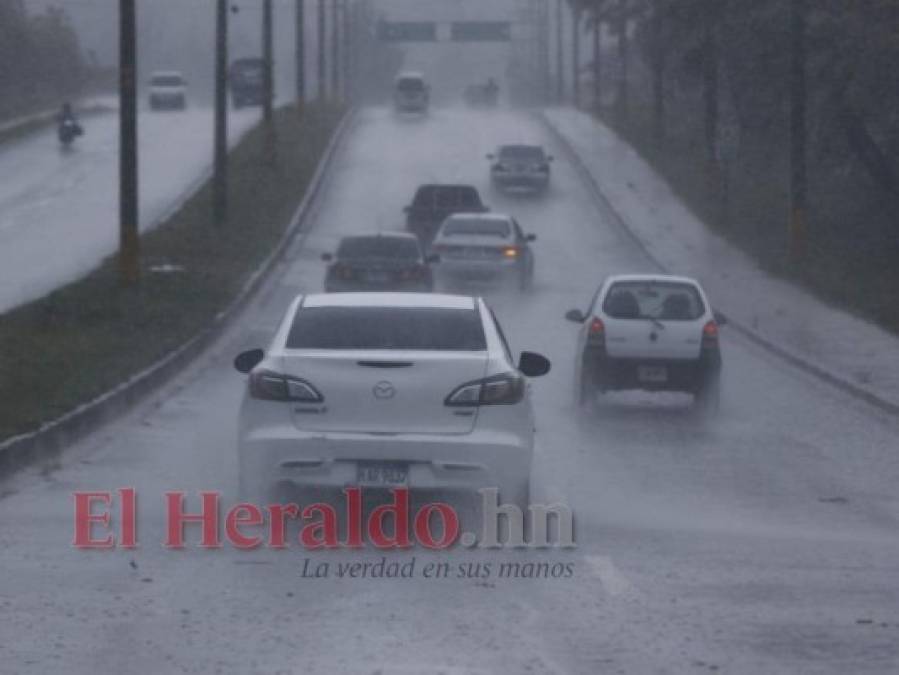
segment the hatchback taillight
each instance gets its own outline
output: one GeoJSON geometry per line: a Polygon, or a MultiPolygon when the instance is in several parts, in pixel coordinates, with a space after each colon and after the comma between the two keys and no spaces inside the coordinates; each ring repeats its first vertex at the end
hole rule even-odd
{"type": "Polygon", "coordinates": [[[702,342],[703,347],[709,347],[712,348],[718,346],[719,328],[716,322],[712,320],[707,322],[703,327],[702,342]]]}
{"type": "Polygon", "coordinates": [[[311,384],[304,380],[265,370],[251,373],[249,380],[249,390],[252,397],[260,400],[283,401],[293,401],[309,403],[320,403],[324,401],[322,394],[311,384]]]}
{"type": "Polygon", "coordinates": [[[453,391],[445,400],[445,405],[459,407],[478,407],[484,405],[511,405],[519,403],[524,397],[526,383],[524,377],[517,373],[511,372],[463,384],[453,391]]]}
{"type": "Polygon", "coordinates": [[[602,346],[605,342],[605,326],[601,319],[594,317],[591,321],[588,329],[587,338],[588,344],[592,346],[602,346]]]}

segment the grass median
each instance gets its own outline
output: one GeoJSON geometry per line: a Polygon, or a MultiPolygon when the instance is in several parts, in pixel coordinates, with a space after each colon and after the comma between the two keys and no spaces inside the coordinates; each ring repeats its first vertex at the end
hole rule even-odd
{"type": "Polygon", "coordinates": [[[0,440],[31,431],[106,392],[146,368],[199,333],[235,298],[248,279],[278,242],[303,196],[344,111],[336,107],[307,106],[301,115],[292,106],[276,112],[277,160],[272,162],[266,152],[265,133],[259,126],[247,134],[229,156],[229,222],[215,225],[211,222],[211,185],[204,185],[176,214],[141,238],[142,278],[138,286],[125,289],[118,284],[117,258],[111,257],[91,274],[42,298],[0,316],[0,440]]]}

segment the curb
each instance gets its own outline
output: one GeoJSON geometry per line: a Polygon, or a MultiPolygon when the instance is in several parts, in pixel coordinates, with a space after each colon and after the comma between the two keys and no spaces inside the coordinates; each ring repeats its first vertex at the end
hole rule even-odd
{"type": "Polygon", "coordinates": [[[283,235],[272,251],[251,275],[238,294],[224,310],[215,316],[210,325],[169,354],[108,392],[32,432],[10,438],[0,444],[0,478],[4,478],[27,466],[56,457],[69,445],[83,438],[128,411],[169,380],[203,352],[229,326],[236,316],[260,289],[305,223],[314,201],[318,195],[338,149],[355,118],[353,109],[345,113],[334,132],[302,199],[283,235]]]}
{"type": "MultiPolygon", "coordinates": [[[[726,325],[775,356],[804,372],[889,414],[899,415],[899,403],[894,402],[839,375],[801,356],[769,339],[723,312],[728,321],[726,325]]],[[[573,145],[569,141],[550,121],[541,110],[533,114],[571,159],[575,169],[590,189],[592,194],[604,211],[611,215],[613,221],[622,233],[628,237],[647,260],[662,273],[670,272],[649,250],[644,242],[629,225],[626,219],[611,203],[573,145]]]]}

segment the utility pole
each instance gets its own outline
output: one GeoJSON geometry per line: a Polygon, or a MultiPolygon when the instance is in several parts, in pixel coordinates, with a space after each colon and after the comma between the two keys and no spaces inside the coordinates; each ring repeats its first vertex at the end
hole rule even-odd
{"type": "Polygon", "coordinates": [[[593,98],[594,108],[597,113],[601,110],[602,96],[602,44],[601,40],[602,34],[602,22],[600,18],[600,11],[597,7],[593,28],[593,98]]]}
{"type": "Polygon", "coordinates": [[[663,43],[663,6],[661,0],[654,0],[650,22],[651,60],[653,99],[653,134],[655,143],[660,149],[665,139],[665,51],[663,43]]]}
{"type": "Polygon", "coordinates": [[[305,0],[296,0],[296,8],[295,12],[296,30],[296,98],[298,107],[303,107],[306,97],[305,62],[305,0]]]}
{"type": "Polygon", "coordinates": [[[326,14],[325,0],[318,0],[317,17],[317,92],[319,101],[324,101],[327,99],[326,76],[326,14]]]}
{"type": "Polygon", "coordinates": [[[571,9],[572,23],[572,101],[575,108],[580,108],[580,40],[581,18],[581,10],[578,5],[573,4],[571,9]]]}
{"type": "Polygon", "coordinates": [[[566,0],[557,0],[556,7],[556,82],[556,97],[558,105],[563,103],[564,95],[564,64],[563,41],[563,28],[562,24],[563,14],[563,2],[566,0]]]}
{"type": "Polygon", "coordinates": [[[331,81],[330,90],[334,99],[340,99],[341,95],[340,88],[340,23],[339,18],[340,4],[340,0],[331,0],[331,81]]]}
{"type": "Polygon", "coordinates": [[[273,100],[274,96],[273,61],[273,17],[272,0],[263,0],[263,16],[262,39],[264,70],[263,93],[264,97],[263,108],[263,119],[266,126],[271,128],[273,121],[273,100]]]}
{"type": "Polygon", "coordinates": [[[213,225],[223,225],[227,220],[227,184],[228,180],[227,115],[227,72],[228,50],[228,0],[217,0],[216,11],[215,91],[214,165],[213,188],[213,225]]]}
{"type": "Polygon", "coordinates": [[[618,47],[620,64],[619,68],[617,102],[617,116],[619,124],[624,124],[628,116],[629,103],[628,42],[628,0],[619,0],[618,7],[618,47]]]}
{"type": "Polygon", "coordinates": [[[137,40],[135,0],[119,0],[120,41],[120,231],[119,266],[120,282],[126,286],[135,286],[140,280],[140,258],[138,182],[137,93],[137,40]]]}
{"type": "Polygon", "coordinates": [[[790,255],[795,263],[804,257],[805,250],[807,195],[807,160],[806,153],[807,137],[806,114],[807,99],[806,66],[806,0],[791,0],[791,28],[792,40],[790,101],[791,105],[791,181],[790,189],[791,201],[790,226],[790,255]]]}
{"type": "Polygon", "coordinates": [[[343,12],[342,16],[343,22],[342,61],[343,65],[342,76],[344,100],[349,101],[352,96],[352,56],[353,42],[355,38],[355,34],[353,30],[353,16],[351,12],[350,0],[344,0],[343,12]]]}

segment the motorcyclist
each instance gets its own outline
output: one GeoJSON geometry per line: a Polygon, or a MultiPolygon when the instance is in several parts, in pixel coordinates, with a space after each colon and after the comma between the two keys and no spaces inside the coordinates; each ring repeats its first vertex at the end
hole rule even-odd
{"type": "Polygon", "coordinates": [[[58,126],[58,132],[60,139],[63,143],[70,143],[74,138],[83,134],[83,130],[76,117],[70,103],[65,102],[57,116],[58,126]]]}
{"type": "Polygon", "coordinates": [[[57,116],[58,123],[61,125],[68,123],[78,124],[72,107],[69,102],[64,102],[60,112],[57,116]]]}

